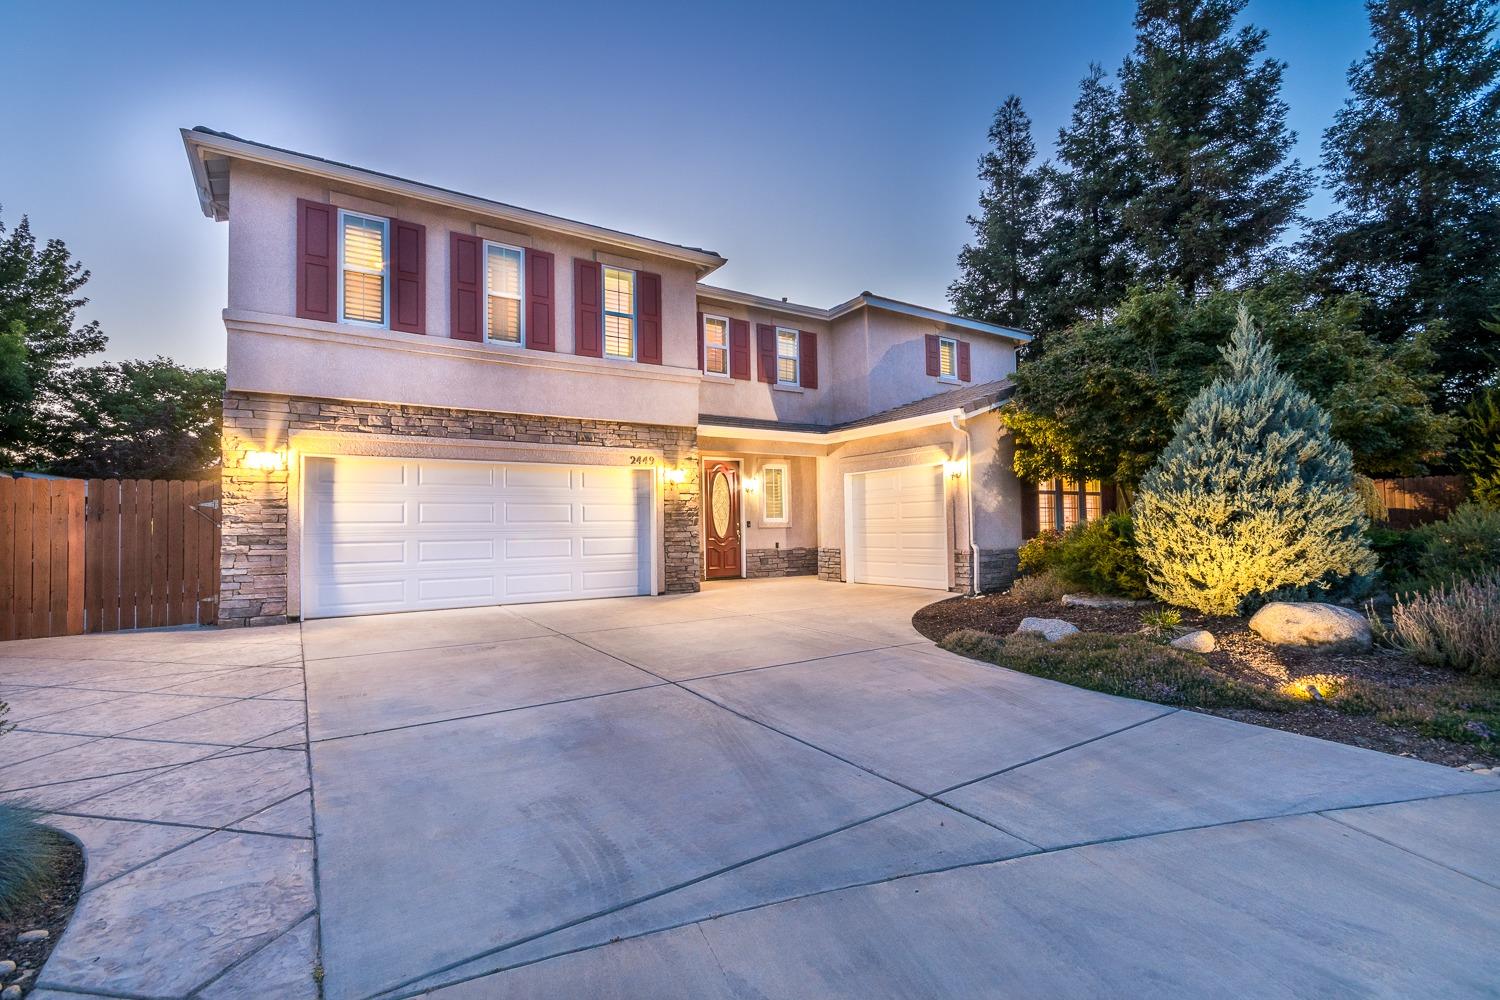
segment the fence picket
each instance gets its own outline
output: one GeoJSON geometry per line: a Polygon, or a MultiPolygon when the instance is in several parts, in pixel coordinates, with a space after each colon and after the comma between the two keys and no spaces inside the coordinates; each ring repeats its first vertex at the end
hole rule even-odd
{"type": "Polygon", "coordinates": [[[99,631],[114,631],[120,629],[120,624],[121,502],[120,482],[116,480],[105,480],[100,483],[96,506],[100,512],[99,540],[100,550],[99,570],[101,578],[99,588],[102,611],[99,631]]]}

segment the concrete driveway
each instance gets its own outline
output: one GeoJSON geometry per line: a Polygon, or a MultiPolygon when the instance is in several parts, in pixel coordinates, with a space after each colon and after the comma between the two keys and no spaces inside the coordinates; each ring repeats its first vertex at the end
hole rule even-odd
{"type": "MultiPolygon", "coordinates": [[[[104,691],[87,667],[101,637],[43,642],[76,644],[41,665],[0,657],[0,697],[36,705],[22,732],[1,739],[0,792],[54,788],[47,803],[104,861],[133,827],[102,836],[87,823],[175,830],[188,846],[154,845],[88,895],[42,983],[98,996],[316,996],[308,970],[321,960],[327,1000],[405,996],[690,998],[1282,995],[1491,996],[1500,977],[1500,782],[1427,764],[1071,688],[949,655],[919,637],[908,618],[932,593],[797,580],[715,584],[694,595],[318,621],[273,632],[158,634],[160,658],[183,636],[245,661],[265,641],[264,662],[166,673],[160,659],[141,676],[181,678],[161,698],[224,699],[117,735],[82,734],[101,714],[65,691],[104,691]],[[203,748],[122,790],[56,792],[43,761],[101,741],[203,748]],[[252,671],[305,670],[308,730],[255,735],[270,697],[252,671]],[[277,772],[273,752],[310,760],[317,877],[306,841],[306,777],[277,772]],[[183,914],[219,929],[192,939],[216,957],[175,957],[183,914]],[[187,797],[231,804],[147,818],[155,802],[187,797]],[[54,668],[65,683],[37,685],[54,668]]],[[[117,708],[146,712],[117,690],[117,708]]]]}

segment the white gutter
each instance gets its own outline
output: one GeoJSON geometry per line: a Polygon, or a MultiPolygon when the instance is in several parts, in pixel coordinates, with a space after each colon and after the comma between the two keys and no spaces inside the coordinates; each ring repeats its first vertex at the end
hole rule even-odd
{"type": "Polygon", "coordinates": [[[204,214],[212,218],[211,194],[203,161],[206,153],[277,167],[477,214],[503,223],[540,228],[629,251],[693,264],[701,277],[721,267],[727,261],[712,251],[696,250],[559,217],[309,156],[214,134],[184,129],[180,130],[190,161],[204,214]]]}
{"type": "Polygon", "coordinates": [[[804,316],[829,322],[864,308],[873,308],[929,320],[949,327],[979,332],[1025,344],[1033,340],[1032,335],[1021,331],[865,293],[852,299],[828,309],[792,303],[786,301],[701,283],[697,286],[699,298],[714,302],[733,303],[766,310],[804,316]]]}
{"type": "Polygon", "coordinates": [[[885,422],[833,431],[800,431],[771,428],[748,428],[729,425],[699,424],[697,430],[700,437],[733,438],[743,440],[833,445],[855,440],[941,424],[963,414],[962,407],[885,422]]]}

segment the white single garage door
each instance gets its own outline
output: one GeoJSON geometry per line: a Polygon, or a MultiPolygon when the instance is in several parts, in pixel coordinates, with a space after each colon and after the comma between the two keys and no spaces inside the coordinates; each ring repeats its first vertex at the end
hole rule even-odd
{"type": "Polygon", "coordinates": [[[850,581],[857,582],[947,590],[949,563],[942,466],[920,466],[858,474],[849,477],[850,559],[850,581]]]}
{"type": "Polygon", "coordinates": [[[301,611],[307,618],[554,600],[635,595],[651,592],[649,546],[651,515],[649,473],[619,467],[518,464],[361,457],[307,458],[304,480],[301,611]]]}

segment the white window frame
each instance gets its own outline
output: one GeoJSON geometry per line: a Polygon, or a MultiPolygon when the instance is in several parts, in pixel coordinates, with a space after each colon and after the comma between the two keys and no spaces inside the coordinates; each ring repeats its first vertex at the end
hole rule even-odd
{"type": "Polygon", "coordinates": [[[605,360],[626,361],[636,361],[639,349],[639,300],[638,272],[633,269],[605,264],[601,264],[600,277],[600,345],[601,355],[605,360]],[[629,314],[608,309],[606,272],[611,270],[631,275],[631,296],[632,310],[629,314]],[[609,353],[607,321],[610,316],[629,317],[631,321],[631,352],[629,356],[609,353]]]}
{"type": "Polygon", "coordinates": [[[703,364],[702,372],[706,376],[716,378],[731,378],[732,360],[730,356],[730,319],[726,316],[715,314],[704,314],[702,331],[704,347],[703,364]],[[725,369],[722,373],[711,371],[708,366],[710,345],[707,336],[707,325],[711,321],[718,321],[723,324],[724,336],[723,346],[725,362],[725,369]]]}
{"type": "Polygon", "coordinates": [[[790,525],[790,477],[789,462],[766,462],[761,467],[760,474],[761,521],[764,526],[783,527],[790,525]],[[778,517],[770,517],[766,511],[766,502],[768,473],[772,470],[779,470],[782,478],[782,515],[778,517]]]}
{"type": "Polygon", "coordinates": [[[340,323],[379,329],[389,329],[391,286],[390,277],[391,239],[389,219],[339,208],[337,221],[338,231],[338,280],[337,285],[338,315],[340,323]],[[363,268],[346,268],[344,249],[345,218],[355,218],[365,221],[379,223],[382,229],[383,262],[380,274],[382,281],[382,310],[383,322],[378,323],[359,319],[347,318],[344,313],[345,298],[344,279],[346,269],[365,274],[375,273],[363,268]]]}
{"type": "Polygon", "coordinates": [[[959,342],[955,337],[939,336],[939,380],[948,383],[959,383],[959,342]],[[952,373],[947,375],[942,374],[942,352],[946,344],[952,351],[952,373]]]}
{"type": "MultiPolygon", "coordinates": [[[[484,304],[485,343],[503,347],[522,348],[526,346],[526,253],[524,248],[495,241],[484,240],[483,244],[484,304]],[[488,263],[490,247],[513,251],[519,255],[518,284],[519,291],[518,295],[519,339],[514,342],[491,338],[489,300],[492,294],[489,284],[489,270],[488,263]]],[[[497,297],[510,298],[502,294],[497,297]]]]}
{"type": "Polygon", "coordinates": [[[776,379],[774,384],[781,387],[799,387],[801,376],[800,347],[800,331],[796,329],[777,326],[775,330],[775,366],[776,379]],[[783,381],[780,376],[780,362],[786,358],[781,353],[781,338],[784,333],[791,334],[795,352],[791,357],[794,363],[794,369],[793,378],[789,381],[783,381]]]}

